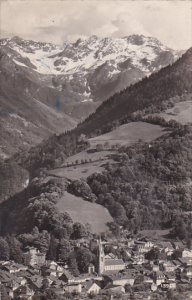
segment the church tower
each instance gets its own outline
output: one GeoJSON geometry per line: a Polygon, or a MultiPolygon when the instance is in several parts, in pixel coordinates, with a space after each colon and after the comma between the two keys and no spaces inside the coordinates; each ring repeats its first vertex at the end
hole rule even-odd
{"type": "Polygon", "coordinates": [[[104,272],[105,268],[105,255],[103,247],[101,240],[99,240],[98,256],[98,274],[100,275],[104,272]]]}

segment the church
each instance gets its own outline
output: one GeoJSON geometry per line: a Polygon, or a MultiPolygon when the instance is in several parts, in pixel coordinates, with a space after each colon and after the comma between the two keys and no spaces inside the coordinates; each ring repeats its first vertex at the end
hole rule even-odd
{"type": "Polygon", "coordinates": [[[115,258],[117,257],[112,254],[108,255],[105,255],[103,245],[100,239],[99,243],[98,252],[98,274],[101,275],[105,273],[112,272],[117,272],[125,269],[125,264],[123,260],[121,259],[115,258]]]}

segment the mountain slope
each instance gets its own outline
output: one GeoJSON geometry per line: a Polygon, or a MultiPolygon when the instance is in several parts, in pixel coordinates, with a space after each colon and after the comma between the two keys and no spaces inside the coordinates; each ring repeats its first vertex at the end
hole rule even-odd
{"type": "Polygon", "coordinates": [[[9,156],[19,150],[28,149],[33,145],[41,142],[43,138],[47,138],[55,132],[60,133],[75,126],[76,122],[66,114],[58,111],[56,104],[56,95],[54,90],[44,84],[43,80],[39,80],[35,72],[31,68],[29,72],[17,65],[9,54],[9,48],[7,52],[5,47],[0,49],[0,117],[0,128],[1,126],[0,142],[1,146],[0,151],[0,156],[3,157],[9,156]]]}

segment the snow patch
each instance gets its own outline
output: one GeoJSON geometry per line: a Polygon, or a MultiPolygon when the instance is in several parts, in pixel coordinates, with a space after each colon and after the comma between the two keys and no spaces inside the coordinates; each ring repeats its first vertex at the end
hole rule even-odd
{"type": "Polygon", "coordinates": [[[26,65],[14,59],[12,60],[18,65],[24,67],[28,67],[26,65]]]}
{"type": "Polygon", "coordinates": [[[93,102],[93,99],[85,99],[81,101],[82,103],[89,102],[93,102]]]}
{"type": "Polygon", "coordinates": [[[24,183],[23,184],[23,188],[25,189],[29,184],[29,179],[26,179],[24,183]]]}

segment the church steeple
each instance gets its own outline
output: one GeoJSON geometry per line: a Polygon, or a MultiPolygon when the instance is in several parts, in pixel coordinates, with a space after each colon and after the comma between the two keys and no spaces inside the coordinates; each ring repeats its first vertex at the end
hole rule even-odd
{"type": "Polygon", "coordinates": [[[105,268],[105,255],[103,247],[101,240],[102,239],[99,239],[99,243],[98,256],[98,274],[100,275],[104,272],[105,268]]]}

